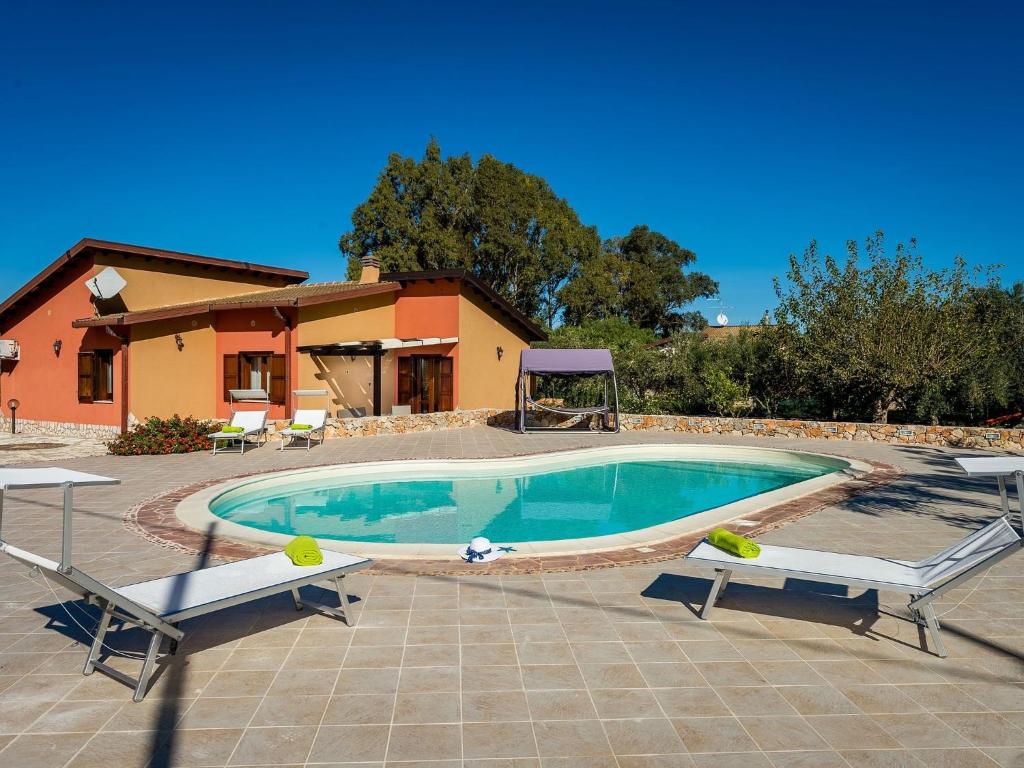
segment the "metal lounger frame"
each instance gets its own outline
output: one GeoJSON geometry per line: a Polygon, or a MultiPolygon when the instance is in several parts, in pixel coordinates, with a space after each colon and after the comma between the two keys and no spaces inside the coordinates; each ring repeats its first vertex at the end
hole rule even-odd
{"type": "MultiPolygon", "coordinates": [[[[83,675],[89,675],[97,669],[133,688],[133,701],[143,700],[165,637],[170,641],[169,654],[173,655],[185,634],[177,625],[182,621],[273,595],[290,591],[297,611],[307,607],[340,619],[349,626],[350,607],[344,584],[345,573],[370,565],[370,560],[366,560],[326,571],[319,571],[296,579],[270,585],[238,595],[164,615],[158,615],[72,565],[73,483],[63,483],[61,562],[57,563],[4,542],[0,528],[0,550],[29,567],[38,568],[45,577],[101,608],[103,612],[83,669],[83,675]],[[135,678],[100,661],[104,639],[112,620],[137,626],[152,633],[139,676],[135,678]],[[339,608],[334,608],[315,601],[303,600],[299,593],[300,588],[327,579],[333,580],[339,599],[339,608]]],[[[0,487],[0,527],[3,523],[4,490],[0,487]]]]}
{"type": "Polygon", "coordinates": [[[940,624],[935,614],[933,601],[949,590],[970,579],[1020,550],[1024,545],[1024,540],[1019,540],[1016,546],[1008,546],[934,588],[923,590],[919,587],[912,588],[904,585],[861,579],[841,578],[806,572],[737,563],[737,568],[715,567],[716,575],[700,614],[701,619],[710,619],[713,608],[726,589],[734,570],[824,583],[837,584],[860,588],[900,592],[911,596],[908,606],[916,623],[927,630],[938,656],[945,658],[948,654],[940,634],[940,624]]]}
{"type": "Polygon", "coordinates": [[[263,444],[267,439],[267,429],[265,426],[258,430],[254,430],[242,433],[237,433],[225,435],[220,435],[210,438],[213,442],[213,455],[217,455],[217,453],[234,453],[235,451],[222,448],[218,451],[217,445],[219,441],[224,441],[229,442],[240,441],[240,446],[239,453],[244,455],[245,449],[247,442],[246,438],[253,435],[257,437],[256,447],[261,446],[260,436],[263,435],[263,444]]]}

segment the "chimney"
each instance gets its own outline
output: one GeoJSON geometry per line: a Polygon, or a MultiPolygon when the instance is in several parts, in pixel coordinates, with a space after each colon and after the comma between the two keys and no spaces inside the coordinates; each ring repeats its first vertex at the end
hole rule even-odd
{"type": "Polygon", "coordinates": [[[361,262],[362,268],[359,280],[359,284],[375,283],[379,281],[380,272],[379,263],[379,259],[375,256],[368,256],[361,257],[361,262]]]}

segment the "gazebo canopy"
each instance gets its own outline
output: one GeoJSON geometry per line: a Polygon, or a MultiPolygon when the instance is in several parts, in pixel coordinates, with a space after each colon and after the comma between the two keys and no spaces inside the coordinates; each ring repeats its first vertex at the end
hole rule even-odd
{"type": "Polygon", "coordinates": [[[610,349],[525,349],[521,351],[520,372],[526,374],[581,374],[614,373],[610,349]]]}

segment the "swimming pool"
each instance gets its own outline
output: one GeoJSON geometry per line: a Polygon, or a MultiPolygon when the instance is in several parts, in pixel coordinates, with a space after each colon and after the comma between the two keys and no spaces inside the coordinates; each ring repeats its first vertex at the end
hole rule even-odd
{"type": "Polygon", "coordinates": [[[220,486],[202,494],[189,515],[178,515],[195,525],[200,506],[218,523],[218,533],[276,544],[302,532],[323,540],[349,543],[361,551],[432,554],[453,553],[452,547],[480,534],[496,542],[517,544],[517,551],[564,551],[663,538],[678,533],[682,524],[692,530],[844,479],[851,462],[832,457],[781,450],[689,445],[643,445],[579,450],[504,459],[389,462],[335,466],[273,474],[220,486]]]}

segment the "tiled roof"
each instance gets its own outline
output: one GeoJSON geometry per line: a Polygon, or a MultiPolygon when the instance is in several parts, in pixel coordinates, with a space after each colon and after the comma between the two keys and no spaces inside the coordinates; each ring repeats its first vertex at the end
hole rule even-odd
{"type": "Polygon", "coordinates": [[[401,285],[396,282],[361,283],[349,281],[314,283],[249,292],[233,296],[221,297],[146,309],[85,318],[74,321],[74,327],[84,327],[114,325],[125,325],[203,313],[211,311],[263,307],[305,306],[400,290],[401,285]]]}

